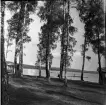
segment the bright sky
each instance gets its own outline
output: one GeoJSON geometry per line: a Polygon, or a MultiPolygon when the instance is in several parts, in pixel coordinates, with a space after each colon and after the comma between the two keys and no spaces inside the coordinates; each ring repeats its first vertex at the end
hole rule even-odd
{"type": "MultiPolygon", "coordinates": [[[[27,55],[23,57],[23,63],[26,64],[34,65],[37,59],[37,49],[38,51],[37,44],[39,43],[39,39],[38,32],[40,32],[40,28],[42,24],[44,23],[40,22],[40,18],[35,14],[31,15],[31,16],[34,20],[30,25],[30,30],[28,34],[30,37],[31,35],[31,42],[24,44],[25,47],[23,52],[27,55]]],[[[82,67],[82,62],[81,49],[80,45],[84,43],[84,37],[83,39],[84,29],[84,25],[79,19],[78,11],[75,9],[71,9],[70,15],[71,13],[73,20],[74,18],[74,22],[73,25],[78,28],[78,33],[77,31],[74,35],[75,39],[76,37],[77,43],[75,47],[76,51],[77,50],[73,57],[73,61],[71,67],[72,68],[77,69],[81,69],[82,67]]],[[[97,55],[96,55],[93,53],[91,47],[88,52],[85,54],[91,56],[91,60],[89,62],[86,58],[85,63],[85,70],[92,71],[96,71],[96,70],[98,66],[98,60],[97,55]]],[[[56,49],[52,52],[54,56],[53,63],[52,62],[52,67],[60,67],[60,42],[58,42],[58,45],[56,49]]],[[[14,61],[15,45],[14,43],[10,48],[9,46],[9,50],[12,50],[12,52],[8,52],[7,59],[6,57],[7,61],[11,61],[13,62],[14,61]]],[[[11,18],[11,13],[7,10],[6,9],[5,20],[5,39],[8,33],[7,30],[8,25],[6,21],[11,18]]],[[[102,59],[102,66],[104,66],[104,62],[102,59]]],[[[6,47],[6,44],[5,45],[6,47]]],[[[6,48],[5,49],[6,51],[6,48]]]]}

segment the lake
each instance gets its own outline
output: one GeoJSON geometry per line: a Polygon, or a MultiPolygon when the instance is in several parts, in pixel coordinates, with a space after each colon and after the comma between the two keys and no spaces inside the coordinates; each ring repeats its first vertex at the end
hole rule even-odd
{"type": "MultiPolygon", "coordinates": [[[[87,81],[94,82],[98,83],[99,75],[98,73],[84,73],[84,81],[87,81]]],[[[74,71],[70,72],[72,71],[68,72],[67,73],[66,77],[67,75],[67,79],[76,80],[80,80],[81,72],[72,72],[74,71]]],[[[23,75],[30,75],[35,76],[39,76],[39,70],[37,69],[23,69],[23,75]]],[[[58,78],[59,71],[52,70],[51,72],[50,70],[50,74],[51,78],[58,78]]],[[[41,76],[45,76],[44,77],[46,76],[45,70],[41,70],[41,76]]],[[[64,73],[63,71],[63,75],[64,77],[64,73]]]]}

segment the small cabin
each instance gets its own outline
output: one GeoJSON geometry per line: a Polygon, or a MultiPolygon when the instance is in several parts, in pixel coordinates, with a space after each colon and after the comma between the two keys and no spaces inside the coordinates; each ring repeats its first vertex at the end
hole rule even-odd
{"type": "Polygon", "coordinates": [[[14,64],[10,63],[8,63],[7,66],[7,72],[11,74],[15,73],[14,72],[14,64]]]}

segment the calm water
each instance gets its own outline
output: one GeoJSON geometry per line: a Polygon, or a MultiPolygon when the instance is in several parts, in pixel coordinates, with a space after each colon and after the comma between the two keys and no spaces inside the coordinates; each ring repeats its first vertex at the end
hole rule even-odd
{"type": "MultiPolygon", "coordinates": [[[[89,73],[84,73],[84,80],[87,81],[94,82],[98,83],[98,79],[99,77],[98,73],[91,73],[93,74],[89,73]]],[[[79,72],[67,72],[67,79],[76,80],[80,80],[81,73],[79,72]]],[[[27,75],[38,76],[39,74],[39,70],[35,69],[24,69],[23,71],[23,75],[27,75]]],[[[56,78],[58,78],[59,71],[51,71],[50,73],[51,77],[56,78]]],[[[45,70],[41,70],[41,74],[42,76],[46,76],[45,70]]],[[[63,75],[64,77],[64,73],[63,71],[63,75]]]]}

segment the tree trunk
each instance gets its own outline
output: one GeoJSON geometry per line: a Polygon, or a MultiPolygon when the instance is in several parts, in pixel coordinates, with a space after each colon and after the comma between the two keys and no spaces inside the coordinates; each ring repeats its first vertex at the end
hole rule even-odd
{"type": "Polygon", "coordinates": [[[64,70],[65,68],[64,77],[64,85],[67,86],[67,79],[66,75],[67,71],[67,62],[66,64],[67,60],[67,47],[66,45],[66,50],[65,55],[66,59],[65,57],[65,65],[64,70]]]}
{"type": "MultiPolygon", "coordinates": [[[[63,60],[64,52],[64,33],[65,35],[64,31],[64,27],[65,28],[63,23],[63,27],[61,39],[61,56],[60,60],[61,58],[60,63],[60,71],[59,78],[62,79],[63,77],[63,72],[64,64],[63,60]]],[[[63,1],[63,10],[64,20],[65,18],[65,14],[64,10],[65,6],[64,0],[63,1]]],[[[64,23],[65,23],[65,22],[64,21],[64,23]]]]}
{"type": "MultiPolygon", "coordinates": [[[[67,27],[66,36],[67,34],[66,39],[65,52],[65,76],[64,85],[67,86],[67,79],[66,75],[67,71],[67,64],[68,52],[69,38],[69,19],[70,5],[70,1],[68,0],[67,2],[68,6],[67,7],[68,13],[67,22],[66,27],[67,25],[66,29],[67,27]]],[[[65,12],[66,14],[66,9],[65,12]]],[[[65,19],[66,19],[66,18],[65,17],[65,19]]]]}
{"type": "Polygon", "coordinates": [[[84,68],[85,62],[85,54],[86,42],[86,34],[85,36],[84,44],[84,48],[83,51],[84,49],[83,54],[83,61],[81,74],[81,81],[85,81],[83,79],[84,68]]]}
{"type": "Polygon", "coordinates": [[[16,38],[16,44],[15,49],[14,62],[14,73],[17,78],[18,75],[18,71],[20,70],[17,70],[17,46],[18,40],[16,38]]]}
{"type": "Polygon", "coordinates": [[[40,59],[39,68],[39,77],[41,77],[41,61],[40,59]]]}
{"type": "Polygon", "coordinates": [[[50,78],[50,74],[49,65],[49,59],[48,52],[49,52],[47,47],[46,52],[46,78],[49,79],[50,78]]]}
{"type": "Polygon", "coordinates": [[[103,82],[103,78],[101,68],[101,64],[100,53],[99,48],[100,50],[99,45],[100,41],[99,36],[99,31],[98,33],[98,37],[97,35],[98,39],[98,58],[99,70],[99,84],[101,84],[102,86],[103,82]]]}
{"type": "Polygon", "coordinates": [[[5,10],[5,2],[3,0],[1,3],[2,8],[1,6],[1,72],[2,76],[6,75],[3,73],[5,73],[4,64],[4,56],[5,58],[4,53],[4,18],[5,12],[4,14],[5,10]]]}
{"type": "Polygon", "coordinates": [[[2,100],[1,101],[2,105],[8,105],[9,99],[9,97],[7,93],[8,89],[7,91],[8,87],[8,76],[6,63],[4,51],[4,22],[5,8],[5,1],[1,1],[1,93],[2,99],[1,97],[2,100]]]}
{"type": "Polygon", "coordinates": [[[48,78],[48,80],[50,76],[49,69],[49,36],[48,34],[47,43],[48,41],[46,48],[46,78],[48,78]]]}
{"type": "Polygon", "coordinates": [[[24,23],[25,13],[25,2],[23,1],[21,1],[21,7],[20,12],[20,16],[21,22],[20,20],[21,24],[21,40],[20,49],[19,62],[19,77],[23,76],[22,75],[23,69],[23,35],[25,26],[24,28],[25,21],[24,23]]]}
{"type": "Polygon", "coordinates": [[[19,77],[23,76],[22,75],[23,69],[23,44],[20,45],[20,49],[19,62],[19,77]]]}
{"type": "Polygon", "coordinates": [[[49,59],[48,61],[48,81],[50,81],[50,72],[49,63],[49,59]]]}
{"type": "Polygon", "coordinates": [[[49,34],[48,32],[48,34],[46,46],[46,77],[49,81],[50,76],[49,63],[49,56],[50,52],[49,41],[50,40],[49,37],[50,37],[49,34]]]}
{"type": "Polygon", "coordinates": [[[49,80],[50,76],[49,65],[49,62],[46,58],[46,78],[48,78],[49,80]]]}
{"type": "Polygon", "coordinates": [[[14,74],[17,75],[17,50],[16,52],[17,49],[15,47],[15,51],[14,60],[14,74]]]}
{"type": "Polygon", "coordinates": [[[61,58],[60,63],[60,71],[59,78],[62,79],[63,77],[63,65],[64,67],[63,62],[63,47],[62,49],[63,45],[63,40],[62,42],[63,38],[62,37],[61,42],[61,56],[60,60],[61,58]]]}
{"type": "Polygon", "coordinates": [[[50,40],[51,28],[52,28],[51,25],[51,18],[52,10],[51,12],[52,8],[52,1],[50,1],[50,7],[48,8],[48,12],[50,12],[49,16],[48,17],[48,23],[47,23],[49,27],[48,31],[49,30],[48,32],[47,41],[46,45],[47,43],[46,48],[46,77],[48,80],[49,82],[50,80],[50,70],[49,66],[50,58],[50,51],[51,53],[50,48],[50,40]]]}
{"type": "Polygon", "coordinates": [[[8,36],[7,45],[6,56],[7,59],[8,50],[9,44],[9,38],[8,36]]]}

